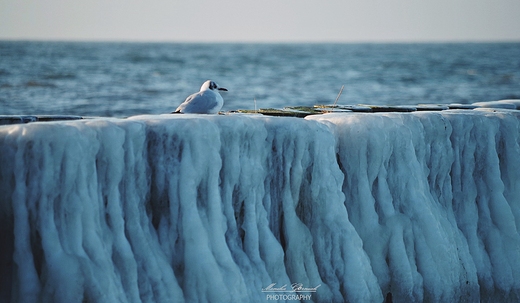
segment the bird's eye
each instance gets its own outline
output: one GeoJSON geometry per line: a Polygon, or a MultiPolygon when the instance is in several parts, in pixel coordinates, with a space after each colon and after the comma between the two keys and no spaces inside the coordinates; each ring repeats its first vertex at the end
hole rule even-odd
{"type": "Polygon", "coordinates": [[[216,89],[217,87],[217,86],[215,82],[211,82],[210,85],[210,89],[216,89]]]}

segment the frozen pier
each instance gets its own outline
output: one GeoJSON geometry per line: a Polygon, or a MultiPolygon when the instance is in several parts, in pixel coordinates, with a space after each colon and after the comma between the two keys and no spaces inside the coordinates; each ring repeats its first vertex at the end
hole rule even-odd
{"type": "Polygon", "coordinates": [[[294,299],[318,302],[382,302],[391,296],[394,302],[426,301],[431,302],[511,302],[520,300],[520,111],[509,109],[482,109],[365,113],[352,111],[308,116],[304,119],[241,114],[136,116],[125,119],[98,118],[69,121],[35,122],[0,126],[0,302],[263,302],[270,298],[289,301],[294,299]]]}

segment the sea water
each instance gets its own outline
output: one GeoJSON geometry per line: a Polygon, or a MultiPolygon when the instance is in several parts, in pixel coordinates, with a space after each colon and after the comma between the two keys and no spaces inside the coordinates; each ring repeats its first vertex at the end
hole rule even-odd
{"type": "Polygon", "coordinates": [[[124,117],[141,114],[158,114],[172,112],[189,95],[197,91],[205,80],[211,79],[230,90],[223,94],[225,102],[223,110],[266,108],[282,108],[286,106],[308,106],[334,103],[341,87],[345,86],[337,104],[403,105],[429,103],[464,103],[520,98],[520,43],[388,44],[196,44],[174,43],[124,43],[0,41],[0,114],[49,114],[124,117]]]}

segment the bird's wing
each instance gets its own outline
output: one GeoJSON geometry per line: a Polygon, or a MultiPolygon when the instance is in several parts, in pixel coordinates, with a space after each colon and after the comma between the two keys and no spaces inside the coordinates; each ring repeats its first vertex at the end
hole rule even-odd
{"type": "Polygon", "coordinates": [[[217,105],[216,98],[212,98],[214,97],[206,91],[196,93],[189,96],[187,98],[176,110],[175,112],[198,113],[206,113],[217,105]]]}
{"type": "Polygon", "coordinates": [[[187,97],[183,103],[181,103],[175,111],[175,113],[178,113],[183,111],[189,103],[198,93],[196,93],[187,97]]]}

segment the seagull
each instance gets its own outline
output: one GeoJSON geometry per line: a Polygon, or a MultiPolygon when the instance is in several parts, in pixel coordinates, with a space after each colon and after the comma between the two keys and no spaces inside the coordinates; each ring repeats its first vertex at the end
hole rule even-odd
{"type": "Polygon", "coordinates": [[[172,113],[183,113],[206,114],[215,114],[219,112],[222,107],[224,102],[222,97],[219,93],[219,91],[229,91],[225,88],[221,87],[220,88],[218,84],[211,80],[206,80],[202,85],[199,92],[191,95],[186,98],[186,100],[172,113]]]}

